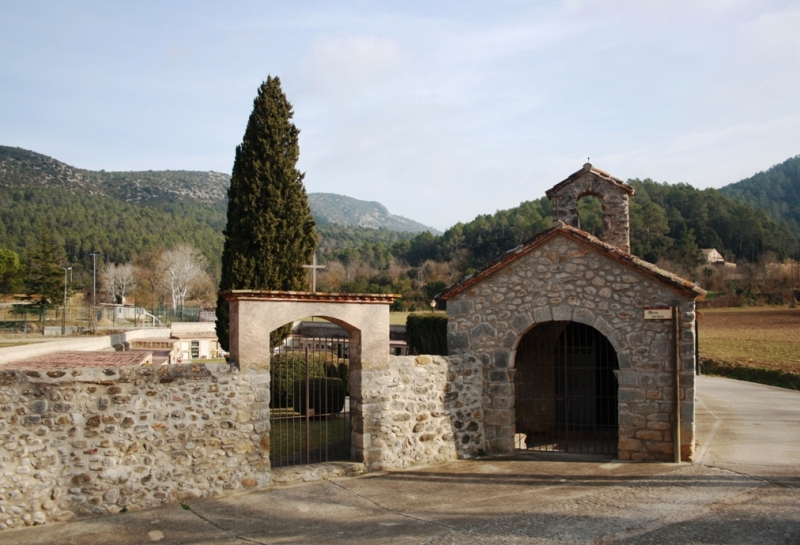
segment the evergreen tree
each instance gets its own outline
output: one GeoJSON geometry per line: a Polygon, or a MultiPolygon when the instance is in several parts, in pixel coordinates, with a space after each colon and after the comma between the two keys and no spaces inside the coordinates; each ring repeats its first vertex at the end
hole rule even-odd
{"type": "MultiPolygon", "coordinates": [[[[222,262],[220,290],[241,289],[268,290],[307,290],[307,272],[301,266],[310,262],[316,247],[315,227],[303,182],[304,175],[296,169],[299,153],[298,139],[299,131],[291,121],[293,110],[281,89],[279,77],[268,77],[258,91],[242,142],[237,148],[231,181],[222,262]]],[[[217,333],[222,347],[228,350],[229,305],[220,297],[217,306],[217,333]]]]}
{"type": "Polygon", "coordinates": [[[0,248],[0,293],[15,293],[21,288],[24,274],[24,268],[19,258],[18,254],[12,251],[0,248]]]}
{"type": "Polygon", "coordinates": [[[64,248],[56,243],[51,230],[46,224],[41,223],[38,238],[29,252],[28,274],[26,280],[27,292],[32,295],[39,295],[41,304],[47,303],[52,304],[60,300],[63,296],[64,271],[62,267],[66,266],[67,260],[64,248]]]}

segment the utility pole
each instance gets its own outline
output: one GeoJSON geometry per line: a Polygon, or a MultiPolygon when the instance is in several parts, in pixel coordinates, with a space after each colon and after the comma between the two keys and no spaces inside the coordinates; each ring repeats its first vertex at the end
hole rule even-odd
{"type": "Polygon", "coordinates": [[[62,336],[66,335],[66,321],[67,299],[67,271],[70,271],[70,277],[71,275],[72,267],[70,266],[68,267],[61,267],[65,270],[64,283],[64,305],[62,313],[62,330],[61,332],[62,336]]]}
{"type": "Polygon", "coordinates": [[[795,308],[796,306],[795,296],[794,281],[794,270],[795,260],[790,260],[791,266],[791,279],[790,284],[791,288],[790,301],[790,308],[795,308]]]}
{"type": "Polygon", "coordinates": [[[96,328],[96,258],[99,254],[99,252],[90,254],[93,258],[93,287],[92,310],[92,333],[96,334],[97,329],[96,328]]]}

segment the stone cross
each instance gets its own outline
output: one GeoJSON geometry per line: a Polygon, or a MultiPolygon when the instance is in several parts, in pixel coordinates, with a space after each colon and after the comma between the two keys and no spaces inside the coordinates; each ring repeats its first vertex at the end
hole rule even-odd
{"type": "Polygon", "coordinates": [[[317,269],[326,269],[326,266],[318,265],[317,262],[316,253],[313,254],[313,260],[311,265],[303,265],[303,268],[307,268],[311,269],[312,275],[312,292],[316,292],[316,277],[317,269]]]}

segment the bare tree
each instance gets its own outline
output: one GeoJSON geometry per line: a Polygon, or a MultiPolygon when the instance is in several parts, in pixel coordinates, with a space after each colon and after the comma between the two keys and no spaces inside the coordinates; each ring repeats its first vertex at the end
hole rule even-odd
{"type": "Polygon", "coordinates": [[[135,264],[135,273],[137,281],[136,299],[144,305],[154,307],[159,304],[165,304],[166,290],[164,284],[164,264],[161,258],[165,250],[154,248],[137,257],[135,264]]]}
{"type": "Polygon", "coordinates": [[[207,261],[197,249],[189,245],[180,245],[163,253],[159,261],[164,272],[162,281],[172,298],[173,311],[183,306],[190,291],[196,283],[204,281],[208,276],[205,270],[207,266],[207,261]]]}
{"type": "Polygon", "coordinates": [[[127,295],[132,291],[136,284],[133,266],[130,263],[126,264],[119,264],[107,263],[101,273],[101,281],[113,302],[118,302],[122,303],[127,295]]]}
{"type": "Polygon", "coordinates": [[[342,283],[346,282],[347,273],[346,268],[338,261],[328,261],[326,264],[326,268],[320,272],[318,279],[318,285],[322,291],[335,292],[340,291],[342,283]]]}
{"type": "Polygon", "coordinates": [[[401,277],[405,276],[410,268],[406,263],[396,258],[389,263],[385,272],[387,277],[389,281],[393,283],[398,281],[401,277]]]}

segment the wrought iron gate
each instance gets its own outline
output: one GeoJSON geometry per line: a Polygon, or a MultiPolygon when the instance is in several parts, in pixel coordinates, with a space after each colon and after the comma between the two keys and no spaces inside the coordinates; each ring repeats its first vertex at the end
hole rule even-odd
{"type": "Polygon", "coordinates": [[[551,322],[537,326],[525,335],[518,346],[515,365],[516,448],[528,450],[602,454],[617,454],[617,381],[613,371],[619,368],[616,353],[606,337],[592,327],[573,322],[551,322]]]}
{"type": "Polygon", "coordinates": [[[338,460],[351,460],[351,426],[350,421],[348,340],[341,338],[290,338],[287,343],[277,349],[271,360],[271,401],[270,459],[273,467],[307,464],[338,460]]]}

